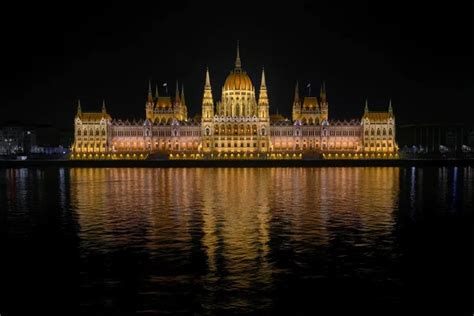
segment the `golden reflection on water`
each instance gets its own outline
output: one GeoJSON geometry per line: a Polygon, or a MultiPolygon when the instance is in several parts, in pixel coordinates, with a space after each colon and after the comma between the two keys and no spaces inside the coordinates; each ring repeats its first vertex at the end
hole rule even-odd
{"type": "Polygon", "coordinates": [[[0,170],[0,186],[5,192],[0,198],[0,206],[5,206],[4,223],[9,237],[22,238],[44,224],[68,235],[77,240],[79,268],[85,295],[81,300],[85,307],[115,299],[117,288],[137,296],[130,304],[139,311],[166,311],[181,308],[180,299],[189,303],[181,309],[189,312],[197,301],[201,309],[213,312],[223,307],[240,312],[267,310],[275,296],[286,297],[285,287],[301,296],[295,283],[288,285],[290,280],[314,280],[311,284],[320,295],[326,291],[327,279],[351,278],[355,280],[368,279],[378,282],[397,282],[398,272],[392,267],[404,254],[399,235],[403,228],[438,212],[471,212],[473,200],[474,168],[460,168],[272,168],[250,169],[240,168],[192,169],[86,168],[16,169],[0,170]],[[98,300],[88,297],[101,288],[98,300]]]}
{"type": "Polygon", "coordinates": [[[328,245],[338,229],[357,229],[365,232],[361,242],[371,243],[371,232],[388,235],[393,228],[393,211],[396,207],[399,190],[399,168],[326,168],[217,169],[70,169],[71,202],[77,209],[81,231],[81,239],[85,244],[85,249],[145,246],[152,256],[165,249],[190,250],[194,243],[200,243],[206,254],[208,271],[211,275],[221,268],[231,275],[242,273],[252,276],[236,279],[240,287],[250,287],[253,278],[270,283],[271,274],[269,258],[271,238],[281,238],[285,247],[291,245],[304,252],[306,246],[328,245]],[[196,239],[193,232],[203,233],[196,239]]]}

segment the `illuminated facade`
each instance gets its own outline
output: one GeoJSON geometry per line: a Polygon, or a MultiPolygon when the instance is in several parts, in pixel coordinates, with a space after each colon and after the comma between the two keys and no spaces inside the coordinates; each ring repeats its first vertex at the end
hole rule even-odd
{"type": "Polygon", "coordinates": [[[171,158],[183,157],[192,158],[300,158],[305,156],[344,157],[391,157],[397,154],[398,148],[395,139],[395,117],[390,103],[387,111],[377,112],[369,111],[367,101],[362,118],[345,121],[329,120],[329,109],[324,82],[321,88],[319,97],[311,96],[300,98],[298,84],[296,84],[291,120],[277,115],[270,116],[270,108],[264,70],[263,69],[257,98],[255,86],[242,67],[238,46],[234,68],[226,78],[219,101],[214,102],[212,92],[209,70],[206,70],[200,122],[189,119],[183,88],[179,91],[177,83],[174,97],[159,95],[157,89],[153,97],[150,83],[145,108],[145,119],[132,122],[112,119],[103,104],[101,112],[83,112],[79,103],[75,123],[75,140],[72,146],[73,158],[112,157],[127,155],[135,155],[164,154],[171,158]]]}

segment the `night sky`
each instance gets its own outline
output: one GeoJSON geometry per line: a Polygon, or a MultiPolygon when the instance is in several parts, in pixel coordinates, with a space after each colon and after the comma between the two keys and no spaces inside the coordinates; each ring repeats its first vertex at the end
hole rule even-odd
{"type": "Polygon", "coordinates": [[[279,112],[290,117],[295,81],[299,80],[301,88],[311,82],[313,94],[318,91],[322,81],[326,81],[330,118],[359,118],[363,112],[364,100],[368,97],[370,110],[386,110],[390,97],[399,124],[427,122],[464,122],[470,120],[466,113],[473,104],[472,51],[472,4],[464,8],[449,3],[379,2],[365,3],[359,1],[320,3],[313,1],[302,2],[293,0],[282,3],[253,1],[211,2],[196,1],[165,3],[156,0],[153,5],[116,2],[108,5],[63,2],[52,5],[20,3],[3,10],[1,21],[3,63],[2,70],[0,122],[14,120],[32,123],[52,124],[62,128],[72,128],[78,97],[84,111],[100,110],[102,99],[106,101],[108,110],[114,118],[143,119],[148,80],[161,85],[166,82],[173,93],[176,80],[184,84],[188,109],[191,115],[200,113],[206,65],[210,70],[214,99],[218,101],[225,78],[234,65],[236,42],[240,40],[242,64],[258,89],[260,84],[261,68],[265,67],[271,113],[279,112]]]}

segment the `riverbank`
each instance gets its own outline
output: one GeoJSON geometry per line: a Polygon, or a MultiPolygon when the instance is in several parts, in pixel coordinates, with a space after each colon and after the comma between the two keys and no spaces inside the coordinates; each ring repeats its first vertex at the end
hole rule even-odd
{"type": "Polygon", "coordinates": [[[398,159],[394,160],[382,159],[352,160],[346,159],[332,160],[0,160],[0,168],[17,168],[40,167],[90,167],[94,168],[125,167],[178,168],[208,168],[231,167],[409,167],[413,166],[417,167],[432,166],[445,167],[454,166],[474,166],[474,159],[398,159]]]}

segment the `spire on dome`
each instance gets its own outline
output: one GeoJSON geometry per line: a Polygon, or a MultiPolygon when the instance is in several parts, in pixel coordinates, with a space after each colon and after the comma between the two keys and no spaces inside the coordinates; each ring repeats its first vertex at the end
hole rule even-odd
{"type": "Polygon", "coordinates": [[[239,41],[237,41],[237,52],[235,64],[235,69],[237,70],[241,70],[241,64],[239,48],[239,41]]]}

